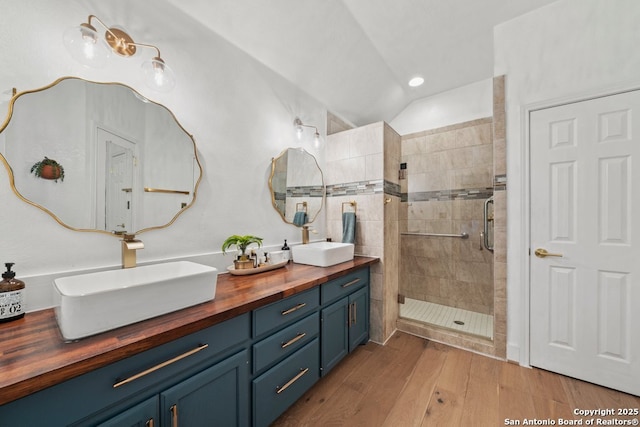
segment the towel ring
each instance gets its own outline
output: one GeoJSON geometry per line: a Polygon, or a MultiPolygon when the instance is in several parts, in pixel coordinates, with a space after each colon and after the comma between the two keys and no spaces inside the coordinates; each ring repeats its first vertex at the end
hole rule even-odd
{"type": "Polygon", "coordinates": [[[307,213],[307,203],[305,200],[304,202],[298,203],[296,203],[296,212],[303,212],[307,213]]]}
{"type": "Polygon", "coordinates": [[[354,201],[351,201],[347,202],[343,202],[342,205],[342,213],[345,213],[345,206],[348,208],[350,205],[353,209],[353,212],[356,213],[357,209],[357,203],[354,201]]]}

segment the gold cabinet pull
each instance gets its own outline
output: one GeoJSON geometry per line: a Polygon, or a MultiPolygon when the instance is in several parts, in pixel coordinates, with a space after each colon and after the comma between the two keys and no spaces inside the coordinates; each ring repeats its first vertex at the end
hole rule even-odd
{"type": "Polygon", "coordinates": [[[285,385],[276,387],[276,393],[279,394],[283,392],[294,383],[309,371],[309,368],[301,369],[300,372],[294,377],[288,381],[285,385]]]}
{"type": "Polygon", "coordinates": [[[358,278],[342,285],[342,288],[346,288],[355,284],[359,282],[361,280],[358,278]]]}
{"type": "Polygon", "coordinates": [[[563,257],[563,254],[553,253],[549,253],[546,249],[542,248],[537,248],[534,253],[537,257],[541,258],[550,257],[563,257]]]}
{"type": "Polygon", "coordinates": [[[301,303],[287,310],[282,311],[281,313],[283,316],[294,312],[306,306],[306,303],[301,303]]]}
{"type": "Polygon", "coordinates": [[[353,320],[352,325],[355,325],[357,322],[357,303],[354,302],[353,305],[353,320]]]}
{"type": "Polygon", "coordinates": [[[154,427],[154,422],[153,418],[152,418],[148,420],[145,425],[147,427],[154,427]]]}
{"type": "Polygon", "coordinates": [[[291,345],[298,341],[306,336],[306,333],[299,333],[297,336],[285,343],[282,343],[281,347],[282,349],[286,348],[291,345]]]}
{"type": "Polygon", "coordinates": [[[356,324],[357,314],[357,306],[356,302],[354,302],[348,305],[348,314],[347,327],[351,327],[351,326],[356,324]]]}
{"type": "Polygon", "coordinates": [[[116,388],[140,378],[165,367],[201,351],[207,348],[209,344],[203,344],[198,347],[182,354],[171,359],[156,365],[139,373],[138,373],[127,378],[114,384],[113,383],[113,388],[116,388]]]}
{"type": "Polygon", "coordinates": [[[172,427],[178,427],[178,409],[177,404],[175,404],[170,407],[172,423],[172,427]]]}

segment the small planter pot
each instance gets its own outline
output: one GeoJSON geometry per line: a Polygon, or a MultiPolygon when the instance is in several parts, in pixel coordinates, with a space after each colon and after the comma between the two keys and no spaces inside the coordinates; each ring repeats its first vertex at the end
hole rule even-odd
{"type": "Polygon", "coordinates": [[[40,177],[44,179],[52,180],[56,180],[61,178],[61,172],[60,167],[51,165],[44,165],[42,168],[40,177]]]}

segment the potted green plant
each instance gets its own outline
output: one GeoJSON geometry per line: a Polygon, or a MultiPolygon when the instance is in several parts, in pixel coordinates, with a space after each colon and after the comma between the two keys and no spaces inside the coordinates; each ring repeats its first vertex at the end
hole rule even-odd
{"type": "Polygon", "coordinates": [[[36,162],[31,168],[30,172],[39,177],[44,179],[53,180],[56,182],[59,180],[64,181],[65,174],[64,167],[55,160],[49,158],[45,156],[43,160],[36,162]]]}
{"type": "Polygon", "coordinates": [[[234,260],[234,267],[237,269],[253,268],[253,262],[246,253],[247,247],[252,244],[256,244],[261,248],[263,238],[250,235],[246,235],[242,236],[238,235],[232,235],[225,240],[222,245],[222,252],[224,255],[230,247],[235,246],[241,253],[239,259],[234,260]]]}

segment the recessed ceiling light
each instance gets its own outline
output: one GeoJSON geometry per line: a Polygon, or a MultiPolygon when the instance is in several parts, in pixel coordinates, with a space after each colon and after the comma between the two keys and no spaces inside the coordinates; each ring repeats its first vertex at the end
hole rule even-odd
{"type": "Polygon", "coordinates": [[[423,84],[424,82],[424,78],[418,76],[413,78],[408,82],[409,86],[413,87],[417,87],[423,84]]]}

